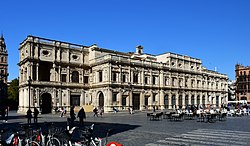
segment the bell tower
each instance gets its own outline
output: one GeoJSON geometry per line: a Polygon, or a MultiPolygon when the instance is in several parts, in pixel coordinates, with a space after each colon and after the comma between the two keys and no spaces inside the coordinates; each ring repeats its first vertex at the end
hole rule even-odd
{"type": "Polygon", "coordinates": [[[3,83],[7,84],[8,70],[8,65],[7,58],[8,60],[8,55],[5,42],[3,35],[4,34],[1,34],[0,41],[0,81],[3,81],[3,83]]]}

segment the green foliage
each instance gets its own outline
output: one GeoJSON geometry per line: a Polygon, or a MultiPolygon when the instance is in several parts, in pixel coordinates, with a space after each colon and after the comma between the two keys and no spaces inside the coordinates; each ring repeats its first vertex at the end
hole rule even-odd
{"type": "Polygon", "coordinates": [[[18,88],[19,84],[19,80],[17,79],[13,79],[15,80],[12,80],[8,88],[8,99],[12,100],[16,102],[18,102],[19,96],[19,88],[18,90],[19,86],[18,88]]]}

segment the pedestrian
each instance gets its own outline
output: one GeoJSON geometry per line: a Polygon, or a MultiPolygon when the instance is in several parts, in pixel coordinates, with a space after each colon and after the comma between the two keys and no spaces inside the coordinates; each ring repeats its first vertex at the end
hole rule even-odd
{"type": "Polygon", "coordinates": [[[99,111],[101,118],[103,116],[104,112],[104,110],[102,106],[99,111]]]}
{"type": "Polygon", "coordinates": [[[94,116],[98,117],[98,111],[96,107],[93,109],[94,115],[92,116],[96,117],[94,116]]]}
{"type": "Polygon", "coordinates": [[[34,124],[37,124],[39,111],[38,110],[35,106],[34,111],[34,124]]]}
{"type": "Polygon", "coordinates": [[[31,109],[28,109],[27,114],[28,123],[30,126],[31,123],[32,113],[31,109]]]}
{"type": "Polygon", "coordinates": [[[131,107],[129,107],[129,113],[132,114],[133,114],[133,108],[131,107]]]}
{"type": "Polygon", "coordinates": [[[64,108],[64,116],[66,116],[67,112],[67,110],[65,106],[64,108]]]}
{"type": "Polygon", "coordinates": [[[83,107],[79,110],[77,117],[79,118],[80,126],[83,126],[84,124],[84,119],[86,119],[86,114],[83,107]]]}
{"type": "Polygon", "coordinates": [[[71,124],[73,127],[74,123],[75,118],[76,119],[74,111],[74,107],[73,105],[70,109],[70,114],[71,124]]]}
{"type": "Polygon", "coordinates": [[[63,117],[64,115],[64,109],[65,108],[61,107],[61,112],[60,110],[61,114],[60,112],[60,117],[63,117]]]}

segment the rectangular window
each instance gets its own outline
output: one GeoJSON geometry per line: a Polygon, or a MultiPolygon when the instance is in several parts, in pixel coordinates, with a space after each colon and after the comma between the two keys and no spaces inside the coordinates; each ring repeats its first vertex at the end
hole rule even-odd
{"type": "Polygon", "coordinates": [[[134,83],[138,83],[138,74],[136,72],[133,77],[134,77],[133,80],[134,78],[134,83]]]}
{"type": "Polygon", "coordinates": [[[116,72],[112,72],[112,81],[116,82],[117,80],[117,73],[116,72]]]}
{"type": "Polygon", "coordinates": [[[33,79],[34,80],[38,80],[36,78],[36,74],[37,70],[36,72],[36,66],[33,66],[33,77],[32,75],[33,79]]]}
{"type": "Polygon", "coordinates": [[[156,95],[154,93],[153,98],[153,102],[157,101],[156,100],[156,95]]]}
{"type": "Polygon", "coordinates": [[[122,96],[122,106],[126,106],[126,99],[127,97],[126,96],[122,96]]]}
{"type": "Polygon", "coordinates": [[[67,75],[66,74],[62,74],[62,80],[60,81],[65,82],[66,82],[66,79],[67,75]]]}
{"type": "Polygon", "coordinates": [[[99,82],[102,82],[103,81],[102,76],[102,71],[99,71],[99,82]]]}
{"type": "Polygon", "coordinates": [[[156,84],[156,76],[153,76],[153,82],[152,80],[153,83],[151,84],[156,84]]]}
{"type": "Polygon", "coordinates": [[[117,100],[117,93],[113,93],[112,102],[118,101],[117,100]]]}
{"type": "Polygon", "coordinates": [[[84,76],[84,83],[88,83],[88,76],[84,76]]]}
{"type": "Polygon", "coordinates": [[[126,74],[122,74],[122,82],[126,82],[126,74]]]}
{"type": "Polygon", "coordinates": [[[148,84],[148,77],[145,77],[145,84],[148,84]]]}

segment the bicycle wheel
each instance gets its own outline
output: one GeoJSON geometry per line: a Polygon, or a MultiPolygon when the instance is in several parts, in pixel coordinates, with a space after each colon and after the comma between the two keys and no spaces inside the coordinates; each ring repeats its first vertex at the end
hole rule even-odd
{"type": "Polygon", "coordinates": [[[28,144],[31,146],[40,146],[40,144],[35,141],[32,141],[28,144]]]}
{"type": "Polygon", "coordinates": [[[56,138],[50,138],[52,139],[48,140],[46,146],[60,146],[60,141],[56,138]]]}

